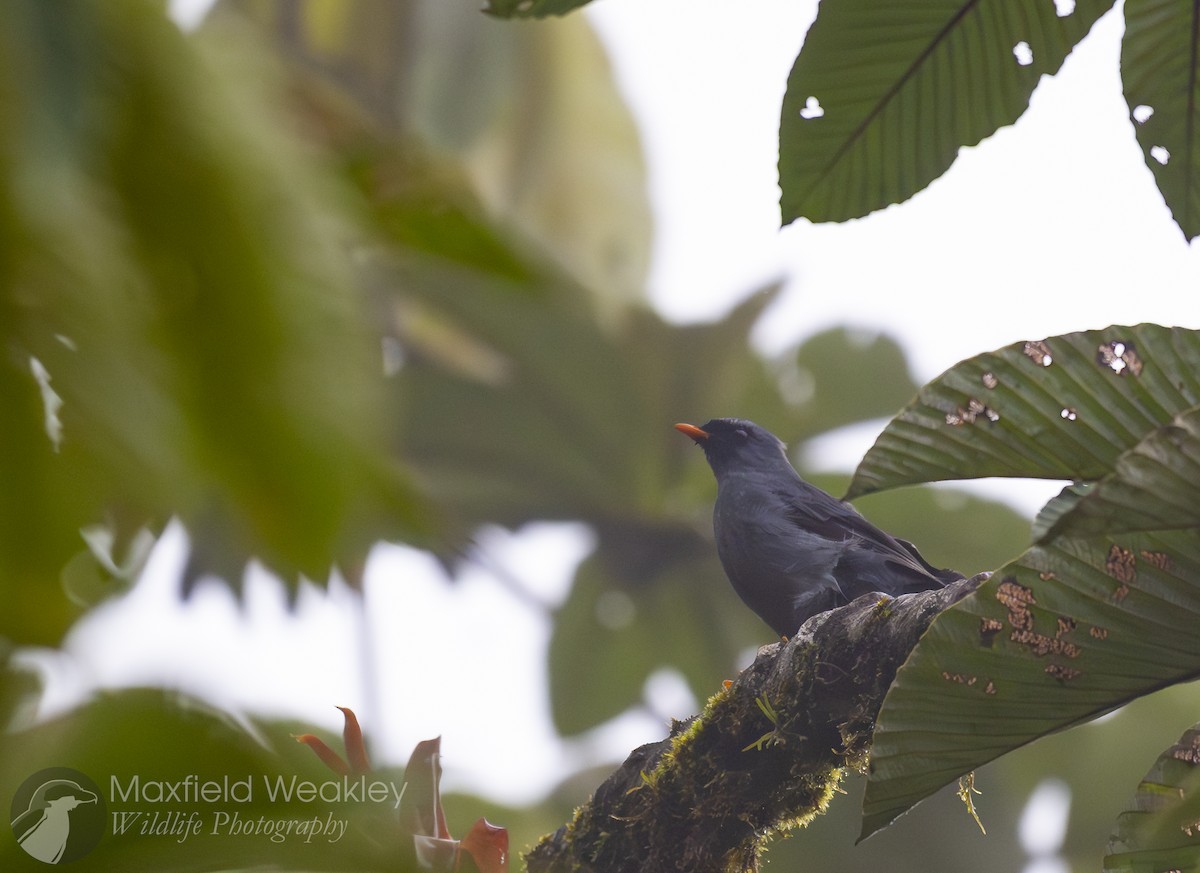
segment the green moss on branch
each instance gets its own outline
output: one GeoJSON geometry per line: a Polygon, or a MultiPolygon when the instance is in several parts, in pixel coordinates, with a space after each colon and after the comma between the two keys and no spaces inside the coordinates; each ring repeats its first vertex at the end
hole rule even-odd
{"type": "Polygon", "coordinates": [[[525,856],[530,873],[566,873],[576,871],[650,871],[654,873],[758,870],[760,856],[772,836],[808,822],[827,807],[847,768],[865,767],[876,714],[896,672],[936,614],[977,587],[980,577],[939,590],[894,599],[867,597],[809,620],[792,640],[761,649],[754,663],[726,688],[711,697],[700,716],[675,724],[668,739],[637,748],[576,813],[574,820],[544,839],[525,856]]]}

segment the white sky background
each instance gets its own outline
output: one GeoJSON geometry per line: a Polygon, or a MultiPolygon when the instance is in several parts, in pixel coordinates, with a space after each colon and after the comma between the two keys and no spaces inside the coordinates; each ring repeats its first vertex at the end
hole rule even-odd
{"type": "MultiPolygon", "coordinates": [[[[845,225],[778,227],[775,141],[785,78],[817,6],[805,0],[599,0],[587,10],[613,54],[618,79],[644,131],[658,229],[650,288],[655,302],[670,318],[714,318],[764,280],[787,275],[787,291],[757,332],[762,347],[776,351],[821,328],[845,323],[897,336],[910,354],[915,376],[924,382],[962,358],[1012,342],[1114,323],[1156,322],[1200,327],[1199,257],[1172,223],[1134,138],[1117,77],[1121,18],[1108,14],[1054,80],[1043,80],[1023,120],[963,154],[947,174],[909,202],[845,225]]],[[[148,683],[178,685],[228,706],[304,719],[339,730],[338,704],[357,710],[379,757],[401,764],[416,741],[442,733],[446,781],[519,803],[536,798],[567,770],[606,747],[613,756],[664,735],[664,718],[693,713],[696,703],[667,675],[654,682],[656,717],[642,713],[581,742],[561,744],[549,725],[544,676],[548,629],[534,610],[519,606],[488,573],[473,570],[451,588],[426,556],[408,549],[380,546],[369,566],[366,610],[343,587],[303,592],[297,617],[288,616],[279,588],[264,574],[251,574],[245,608],[239,609],[222,586],[207,586],[183,608],[174,600],[183,534],[170,529],[143,581],[127,600],[104,607],[69,637],[66,656],[55,660],[48,707],[54,711],[90,688],[148,683]]],[[[552,603],[564,597],[571,569],[588,545],[578,527],[544,525],[521,537],[494,531],[484,539],[490,557],[552,603]]],[[[849,470],[883,423],[827,445],[819,460],[849,470]]]]}

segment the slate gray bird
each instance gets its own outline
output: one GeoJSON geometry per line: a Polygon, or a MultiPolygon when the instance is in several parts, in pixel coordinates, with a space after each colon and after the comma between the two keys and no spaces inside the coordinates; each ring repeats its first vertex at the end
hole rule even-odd
{"type": "Polygon", "coordinates": [[[894,596],[942,587],[963,577],[954,571],[936,569],[924,560],[912,544],[887,534],[863,518],[853,507],[803,480],[788,461],[784,444],[773,434],[749,421],[737,419],[713,419],[701,426],[679,423],[674,427],[694,440],[703,450],[719,486],[713,514],[717,551],[726,574],[741,599],[780,636],[791,636],[812,615],[846,604],[865,593],[878,592],[894,596]]]}

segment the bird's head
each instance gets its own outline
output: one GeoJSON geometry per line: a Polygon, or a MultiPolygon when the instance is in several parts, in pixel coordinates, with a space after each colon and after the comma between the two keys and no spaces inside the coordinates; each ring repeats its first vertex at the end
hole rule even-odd
{"type": "Polygon", "coordinates": [[[675,428],[692,439],[704,450],[707,459],[718,479],[723,473],[734,470],[772,470],[781,467],[791,469],[784,443],[765,429],[747,420],[728,418],[717,418],[698,426],[684,423],[676,424],[675,428]]]}

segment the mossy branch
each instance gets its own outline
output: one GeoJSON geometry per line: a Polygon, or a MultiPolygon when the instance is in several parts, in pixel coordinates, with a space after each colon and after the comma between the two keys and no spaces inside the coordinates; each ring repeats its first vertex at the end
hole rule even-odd
{"type": "Polygon", "coordinates": [[[530,873],[649,871],[654,873],[758,870],[759,857],[772,835],[808,821],[824,810],[847,768],[865,766],[876,715],[895,673],[938,612],[975,590],[984,575],[942,589],[893,599],[870,595],[809,620],[790,641],[763,648],[753,664],[708,702],[700,716],[675,724],[668,739],[637,748],[576,813],[573,821],[546,837],[525,856],[530,873]]]}

